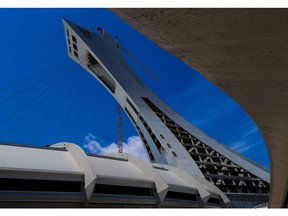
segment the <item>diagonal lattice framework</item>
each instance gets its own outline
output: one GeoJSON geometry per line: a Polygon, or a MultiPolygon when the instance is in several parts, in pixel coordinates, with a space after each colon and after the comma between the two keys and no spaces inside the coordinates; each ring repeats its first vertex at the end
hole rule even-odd
{"type": "MultiPolygon", "coordinates": [[[[191,156],[198,166],[207,180],[213,183],[231,199],[244,202],[248,198],[252,202],[257,202],[261,200],[263,203],[268,202],[269,196],[270,185],[261,179],[230,160],[201,141],[190,133],[166,115],[155,105],[147,98],[142,98],[143,100],[159,118],[165,125],[175,136],[191,156]]],[[[233,203],[235,207],[238,207],[237,203],[233,203]]]]}

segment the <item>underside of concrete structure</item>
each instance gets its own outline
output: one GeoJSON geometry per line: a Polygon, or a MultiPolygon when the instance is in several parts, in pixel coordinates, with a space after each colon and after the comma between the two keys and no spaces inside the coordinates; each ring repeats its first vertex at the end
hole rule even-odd
{"type": "Polygon", "coordinates": [[[288,64],[288,45],[287,41],[288,31],[288,9],[141,9],[136,9],[110,9],[126,22],[152,41],[196,70],[226,93],[240,105],[252,118],[260,130],[267,146],[270,160],[271,172],[271,186],[269,207],[288,207],[287,189],[288,175],[287,169],[288,165],[288,78],[287,70],[288,64]]]}

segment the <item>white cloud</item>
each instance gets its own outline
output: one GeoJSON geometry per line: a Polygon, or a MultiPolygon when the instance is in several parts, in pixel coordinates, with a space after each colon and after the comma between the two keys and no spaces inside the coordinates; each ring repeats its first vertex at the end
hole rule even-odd
{"type": "MultiPolygon", "coordinates": [[[[118,144],[114,143],[109,144],[104,146],[99,143],[97,137],[90,133],[84,138],[85,144],[84,142],[83,148],[89,150],[87,151],[94,154],[98,154],[117,153],[118,151],[118,144]]],[[[128,138],[127,142],[123,142],[122,147],[123,145],[123,152],[129,154],[130,154],[145,160],[145,161],[149,161],[146,152],[139,136],[133,136],[128,138]]]]}
{"type": "Polygon", "coordinates": [[[230,145],[229,146],[231,149],[239,153],[244,153],[248,151],[253,148],[254,148],[258,145],[259,141],[255,142],[256,141],[252,142],[253,135],[254,136],[258,131],[258,130],[256,126],[254,126],[249,130],[248,130],[240,137],[238,141],[233,143],[230,145]]]}
{"type": "Polygon", "coordinates": [[[90,133],[84,138],[85,144],[84,143],[83,148],[88,150],[88,152],[92,153],[99,154],[101,149],[102,148],[100,143],[97,140],[96,142],[97,138],[97,137],[90,133]]]}
{"type": "Polygon", "coordinates": [[[248,151],[255,146],[253,145],[255,144],[247,145],[247,141],[240,141],[235,143],[234,143],[231,145],[230,146],[231,149],[239,153],[244,153],[248,151]]]}

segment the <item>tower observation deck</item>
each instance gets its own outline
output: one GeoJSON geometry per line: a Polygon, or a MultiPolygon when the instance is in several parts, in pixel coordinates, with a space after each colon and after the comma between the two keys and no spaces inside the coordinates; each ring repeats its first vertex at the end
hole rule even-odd
{"type": "Polygon", "coordinates": [[[220,205],[220,202],[227,206],[230,200],[230,207],[252,207],[268,202],[269,196],[270,172],[226,147],[208,136],[171,109],[143,84],[123,57],[116,41],[108,35],[104,33],[97,34],[87,30],[64,19],[63,22],[65,31],[68,56],[80,65],[104,86],[111,94],[123,109],[131,121],[139,135],[144,145],[150,160],[152,164],[165,164],[187,173],[195,178],[198,182],[208,189],[210,186],[219,197],[211,200],[220,205]]]}

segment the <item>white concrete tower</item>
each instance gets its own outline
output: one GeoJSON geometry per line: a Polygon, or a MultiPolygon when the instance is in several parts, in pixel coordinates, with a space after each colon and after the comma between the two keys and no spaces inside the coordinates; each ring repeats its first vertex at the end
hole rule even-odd
{"type": "Polygon", "coordinates": [[[63,20],[69,57],[79,64],[101,83],[113,96],[121,106],[132,122],[141,138],[151,162],[170,165],[182,170],[196,177],[205,181],[205,179],[215,184],[221,191],[225,193],[232,202],[232,206],[237,207],[252,207],[260,203],[267,202],[268,200],[270,177],[269,171],[252,162],[214,140],[195,127],[171,109],[148,89],[137,76],[122,56],[115,40],[109,36],[101,33],[97,34],[89,31],[67,20],[63,20]]]}

